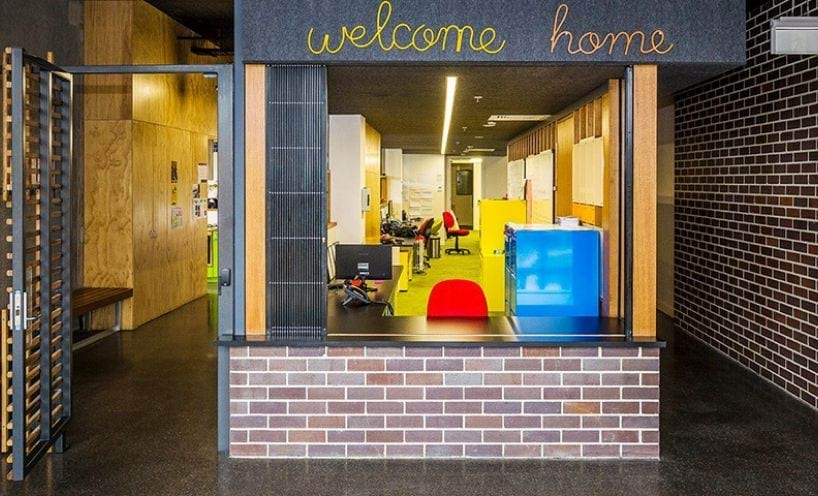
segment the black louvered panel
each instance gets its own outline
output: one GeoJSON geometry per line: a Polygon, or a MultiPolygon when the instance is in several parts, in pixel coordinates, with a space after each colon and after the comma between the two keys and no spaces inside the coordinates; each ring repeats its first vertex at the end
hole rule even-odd
{"type": "Polygon", "coordinates": [[[326,287],[326,241],[327,99],[326,67],[318,66],[271,65],[267,69],[267,231],[268,331],[274,339],[325,339],[327,292],[326,287]]]}

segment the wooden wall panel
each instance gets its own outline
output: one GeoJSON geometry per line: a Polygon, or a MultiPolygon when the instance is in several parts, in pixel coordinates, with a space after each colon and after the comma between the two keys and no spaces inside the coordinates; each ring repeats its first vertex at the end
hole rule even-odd
{"type": "Polygon", "coordinates": [[[365,239],[367,244],[378,244],[380,241],[380,211],[379,200],[381,196],[380,191],[381,149],[381,138],[380,133],[367,123],[365,129],[365,148],[364,163],[365,185],[369,189],[371,197],[371,208],[365,215],[365,239]]]}
{"type": "Polygon", "coordinates": [[[610,80],[608,92],[601,100],[600,111],[600,132],[603,137],[604,149],[606,158],[604,191],[604,198],[605,204],[602,210],[601,223],[603,230],[604,255],[602,264],[603,270],[603,304],[602,308],[604,316],[621,317],[619,308],[621,291],[620,282],[621,260],[619,247],[620,239],[620,217],[619,213],[620,197],[620,182],[619,178],[620,152],[619,140],[620,136],[620,102],[619,98],[620,86],[619,80],[610,80]]]}
{"type": "Polygon", "coordinates": [[[555,196],[556,205],[555,210],[555,216],[569,216],[573,214],[572,192],[572,162],[574,138],[575,120],[573,116],[570,116],[557,123],[556,136],[557,146],[555,180],[556,187],[555,196]]]}
{"type": "Polygon", "coordinates": [[[133,125],[134,165],[133,171],[134,301],[133,325],[138,326],[207,293],[206,259],[207,223],[205,219],[194,219],[192,215],[192,188],[197,179],[196,158],[207,153],[207,136],[188,131],[135,121],[133,125]],[[171,211],[174,206],[182,210],[182,224],[178,227],[171,226],[171,211]],[[177,163],[178,183],[171,183],[171,162],[177,163]],[[176,186],[176,194],[171,193],[176,186]]]}
{"type": "MultiPolygon", "coordinates": [[[[84,63],[90,65],[131,64],[133,55],[132,41],[133,21],[133,1],[87,0],[84,4],[84,63]]],[[[108,120],[126,120],[132,118],[132,81],[130,75],[97,75],[83,77],[83,92],[85,120],[103,119],[108,120]]]]}
{"type": "MultiPolygon", "coordinates": [[[[133,163],[132,148],[132,122],[127,120],[96,120],[84,122],[84,194],[83,265],[83,280],[85,285],[103,287],[133,287],[133,221],[131,213],[133,208],[132,185],[131,180],[133,163]]],[[[132,329],[132,298],[123,303],[123,328],[132,329]]]]}
{"type": "MultiPolygon", "coordinates": [[[[133,119],[161,124],[180,129],[185,129],[213,136],[217,134],[217,101],[216,80],[199,74],[171,75],[133,75],[133,119]]],[[[135,28],[133,35],[133,64],[177,64],[218,63],[226,61],[195,55],[190,52],[191,41],[177,40],[178,37],[193,36],[194,32],[180,25],[148,3],[140,1],[133,4],[133,20],[135,28]]]]}
{"type": "Polygon", "coordinates": [[[266,250],[265,228],[266,208],[266,139],[265,135],[266,121],[266,110],[265,65],[247,65],[245,79],[245,173],[246,181],[245,202],[247,224],[246,229],[246,334],[251,335],[264,335],[266,331],[266,250]]]}
{"type": "Polygon", "coordinates": [[[642,337],[655,337],[656,331],[656,225],[657,171],[657,67],[653,65],[637,65],[634,69],[634,141],[633,238],[634,242],[633,265],[633,319],[634,335],[642,337]]]}

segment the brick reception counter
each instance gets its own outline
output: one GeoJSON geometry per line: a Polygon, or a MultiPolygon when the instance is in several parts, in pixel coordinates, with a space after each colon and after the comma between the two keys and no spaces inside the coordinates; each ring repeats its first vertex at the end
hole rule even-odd
{"type": "Polygon", "coordinates": [[[459,344],[395,343],[379,345],[307,345],[289,346],[232,344],[229,349],[229,449],[231,457],[244,458],[617,458],[658,459],[659,455],[659,343],[573,343],[569,345],[524,343],[459,344]]]}

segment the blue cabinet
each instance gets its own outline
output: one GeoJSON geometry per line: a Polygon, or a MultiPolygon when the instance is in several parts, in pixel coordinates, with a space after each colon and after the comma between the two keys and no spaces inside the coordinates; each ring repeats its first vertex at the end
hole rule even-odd
{"type": "Polygon", "coordinates": [[[567,228],[553,225],[528,225],[508,224],[505,233],[506,314],[520,316],[560,316],[599,317],[600,295],[600,234],[598,230],[586,227],[567,228]]]}

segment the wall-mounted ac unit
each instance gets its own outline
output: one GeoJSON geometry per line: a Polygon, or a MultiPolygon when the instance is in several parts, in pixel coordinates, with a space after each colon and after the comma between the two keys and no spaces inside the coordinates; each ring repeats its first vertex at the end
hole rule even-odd
{"type": "Polygon", "coordinates": [[[771,21],[771,53],[778,55],[818,55],[818,17],[783,17],[771,21]]]}

